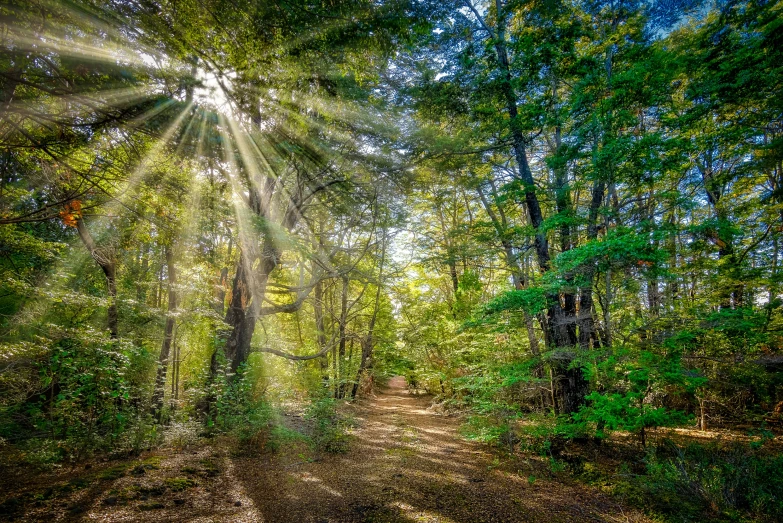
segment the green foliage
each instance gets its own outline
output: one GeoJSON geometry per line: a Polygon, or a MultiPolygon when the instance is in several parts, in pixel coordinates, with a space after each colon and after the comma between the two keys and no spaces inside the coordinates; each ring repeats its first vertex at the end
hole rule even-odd
{"type": "Polygon", "coordinates": [[[484,306],[484,314],[495,314],[504,311],[525,311],[531,314],[536,314],[547,308],[547,289],[540,287],[533,287],[528,289],[507,291],[499,296],[495,298],[484,306]]]}
{"type": "Polygon", "coordinates": [[[662,355],[648,351],[635,352],[625,349],[614,349],[609,355],[595,364],[592,382],[604,390],[595,390],[587,396],[588,404],[575,416],[575,420],[593,424],[597,427],[596,435],[603,438],[608,431],[623,430],[639,435],[644,445],[646,428],[683,425],[691,420],[692,416],[660,404],[656,398],[662,395],[670,396],[692,394],[696,388],[705,384],[707,380],[694,375],[683,366],[678,352],[670,351],[662,355]]]}
{"type": "MultiPolygon", "coordinates": [[[[102,333],[86,330],[68,330],[52,329],[51,345],[36,361],[38,393],[23,402],[6,406],[1,427],[3,437],[18,439],[36,435],[48,437],[56,446],[58,459],[80,460],[97,450],[124,449],[134,451],[147,448],[157,440],[157,430],[145,416],[140,414],[130,401],[133,397],[132,386],[126,375],[129,364],[136,351],[136,347],[110,340],[102,333]]],[[[47,451],[48,459],[54,459],[55,451],[47,451]]]]}
{"type": "Polygon", "coordinates": [[[351,423],[337,411],[338,400],[326,395],[321,395],[313,397],[305,412],[305,418],[313,424],[311,437],[314,448],[319,451],[334,453],[343,453],[347,451],[351,440],[346,432],[351,423]]]}
{"type": "Polygon", "coordinates": [[[35,440],[30,440],[22,444],[20,449],[23,461],[40,469],[47,469],[56,464],[64,460],[65,454],[60,442],[52,439],[39,439],[35,440]]]}
{"type": "Polygon", "coordinates": [[[481,296],[482,286],[480,279],[477,273],[469,270],[463,273],[459,281],[457,289],[455,293],[455,303],[453,308],[456,316],[463,317],[470,313],[477,305],[481,296]]]}
{"type": "Polygon", "coordinates": [[[237,436],[240,442],[249,442],[260,436],[268,433],[274,425],[275,416],[272,408],[264,399],[256,397],[253,390],[253,380],[247,366],[242,366],[234,376],[228,373],[226,367],[211,383],[208,393],[212,398],[207,421],[208,431],[215,432],[231,433],[237,436]]]}
{"type": "Polygon", "coordinates": [[[4,318],[1,326],[8,327],[8,319],[16,313],[25,300],[35,296],[36,292],[35,283],[40,274],[50,266],[64,250],[65,245],[55,240],[58,235],[50,233],[41,227],[36,228],[11,225],[0,226],[0,284],[0,311],[4,318]]]}
{"type": "Polygon", "coordinates": [[[656,246],[656,242],[666,237],[663,233],[650,234],[640,233],[627,228],[617,228],[607,233],[602,239],[587,242],[580,246],[559,254],[556,261],[558,270],[563,274],[584,272],[587,267],[597,268],[603,272],[609,269],[620,269],[632,267],[640,268],[642,274],[651,273],[667,259],[667,253],[662,249],[656,246]]]}
{"type": "Polygon", "coordinates": [[[718,443],[709,445],[693,444],[682,447],[670,443],[648,452],[645,462],[646,468],[645,473],[614,485],[615,491],[627,500],[644,507],[662,516],[665,521],[703,521],[705,517],[718,521],[775,521],[783,516],[783,457],[767,455],[766,451],[754,450],[743,444],[738,443],[727,445],[718,443]]]}
{"type": "Polygon", "coordinates": [[[465,438],[498,447],[509,452],[513,452],[516,441],[516,425],[518,417],[512,414],[508,411],[502,411],[498,410],[492,415],[476,415],[470,416],[461,428],[460,432],[465,438]]]}

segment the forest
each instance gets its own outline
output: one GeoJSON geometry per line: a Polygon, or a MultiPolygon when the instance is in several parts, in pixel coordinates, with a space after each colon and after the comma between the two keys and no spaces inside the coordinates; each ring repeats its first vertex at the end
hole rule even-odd
{"type": "Polygon", "coordinates": [[[0,521],[512,522],[517,521],[750,522],[783,521],[783,1],[763,0],[4,0],[0,5],[0,521]]]}

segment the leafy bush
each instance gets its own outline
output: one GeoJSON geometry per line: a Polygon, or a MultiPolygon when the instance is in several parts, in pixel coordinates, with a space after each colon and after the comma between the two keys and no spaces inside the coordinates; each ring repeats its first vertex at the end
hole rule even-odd
{"type": "Polygon", "coordinates": [[[24,462],[43,470],[48,469],[64,459],[64,450],[59,442],[51,439],[41,439],[39,440],[29,440],[22,445],[22,458],[24,462]]]}
{"type": "Polygon", "coordinates": [[[337,400],[329,396],[316,396],[310,403],[305,413],[305,418],[313,423],[312,441],[314,446],[317,450],[334,453],[342,453],[348,451],[349,439],[347,432],[350,423],[337,412],[337,400]]]}
{"type": "Polygon", "coordinates": [[[161,427],[154,418],[150,412],[145,410],[137,412],[127,420],[123,431],[119,434],[113,447],[114,452],[137,454],[145,450],[149,450],[158,445],[161,441],[161,427]]]}
{"type": "Polygon", "coordinates": [[[213,432],[234,433],[241,442],[247,442],[259,437],[264,438],[260,433],[267,433],[272,428],[274,413],[270,405],[254,395],[252,380],[246,374],[246,366],[238,370],[237,374],[233,376],[224,371],[220,373],[210,387],[210,394],[214,399],[209,409],[209,417],[207,421],[207,428],[213,432]]]}
{"type": "Polygon", "coordinates": [[[460,432],[467,439],[489,444],[500,447],[505,447],[512,452],[516,439],[513,424],[514,418],[511,417],[499,416],[475,415],[469,417],[466,423],[462,425],[460,432]]]}
{"type": "Polygon", "coordinates": [[[690,421],[691,417],[682,412],[655,403],[655,397],[664,391],[671,395],[692,392],[706,380],[690,374],[682,365],[679,355],[674,350],[662,355],[647,351],[632,352],[626,349],[615,349],[608,357],[594,366],[592,381],[599,384],[604,380],[612,385],[611,389],[593,392],[587,396],[588,403],[575,417],[575,421],[595,424],[597,437],[604,437],[607,431],[624,430],[638,435],[642,444],[646,445],[646,428],[681,425],[690,421]]]}
{"type": "Polygon", "coordinates": [[[271,451],[277,451],[286,446],[301,443],[311,444],[311,441],[307,436],[298,431],[276,423],[271,429],[269,434],[269,438],[266,442],[266,448],[271,451]]]}
{"type": "Polygon", "coordinates": [[[29,392],[23,400],[4,405],[0,434],[14,441],[30,440],[32,444],[46,450],[37,458],[28,453],[28,459],[41,463],[65,460],[78,461],[89,456],[95,451],[118,450],[134,450],[148,446],[155,439],[154,428],[137,413],[143,412],[143,405],[133,395],[133,385],[126,375],[137,348],[130,343],[110,339],[105,332],[83,328],[71,330],[48,325],[47,338],[40,337],[35,359],[29,361],[29,392]]]}

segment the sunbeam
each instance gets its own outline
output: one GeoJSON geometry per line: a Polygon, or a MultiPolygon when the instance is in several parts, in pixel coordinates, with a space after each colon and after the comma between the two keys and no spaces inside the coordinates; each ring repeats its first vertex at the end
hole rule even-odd
{"type": "Polygon", "coordinates": [[[0,3],[0,518],[16,521],[422,521],[461,522],[730,520],[783,522],[783,461],[777,439],[783,419],[783,32],[783,3],[764,1],[461,0],[5,0],[0,3]]]}

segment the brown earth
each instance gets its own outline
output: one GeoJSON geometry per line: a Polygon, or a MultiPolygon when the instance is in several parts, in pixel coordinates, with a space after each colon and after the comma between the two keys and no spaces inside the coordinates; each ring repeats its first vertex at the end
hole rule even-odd
{"type": "Polygon", "coordinates": [[[328,455],[312,463],[274,455],[264,464],[245,459],[235,462],[237,476],[257,508],[259,519],[270,522],[438,522],[442,523],[523,522],[647,521],[641,514],[624,508],[600,491],[579,484],[531,477],[531,472],[541,467],[530,462],[527,470],[524,463],[502,463],[499,458],[480,445],[466,441],[458,435],[459,419],[431,412],[428,398],[409,394],[403,378],[394,378],[383,393],[355,404],[352,411],[359,424],[348,452],[342,455],[328,455]]]}
{"type": "Polygon", "coordinates": [[[185,522],[286,522],[298,523],[357,522],[440,522],[444,523],[521,522],[649,521],[636,511],[627,509],[599,490],[544,473],[541,464],[532,460],[505,461],[480,445],[466,441],[458,435],[459,420],[430,411],[428,398],[409,394],[402,378],[395,378],[384,392],[351,405],[346,409],[356,422],[347,453],[313,455],[306,446],[289,445],[275,453],[233,453],[219,445],[177,452],[159,452],[138,461],[90,471],[76,477],[72,471],[31,480],[9,489],[9,477],[0,478],[0,485],[15,492],[0,496],[0,520],[26,521],[185,522]]]}

